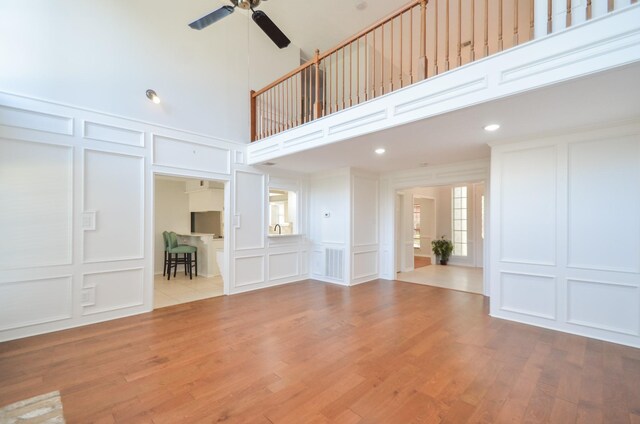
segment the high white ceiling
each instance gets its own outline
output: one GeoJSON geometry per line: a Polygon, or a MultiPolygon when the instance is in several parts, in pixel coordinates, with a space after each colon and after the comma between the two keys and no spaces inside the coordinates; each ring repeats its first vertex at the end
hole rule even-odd
{"type": "Polygon", "coordinates": [[[376,21],[392,13],[403,6],[409,3],[409,0],[269,0],[263,2],[260,6],[285,33],[295,45],[301,48],[307,57],[311,57],[315,49],[320,49],[321,52],[327,50],[372,24],[376,21]],[[366,4],[364,8],[360,9],[355,6],[362,3],[366,4]]]}
{"type": "MultiPolygon", "coordinates": [[[[300,47],[306,57],[310,58],[315,50],[325,51],[410,2],[407,0],[263,0],[258,9],[263,10],[290,39],[295,46],[300,47]],[[367,6],[361,10],[355,7],[362,2],[367,6]]],[[[230,5],[230,0],[195,0],[182,3],[176,9],[176,19],[183,19],[184,25],[224,5],[230,5]]],[[[248,13],[237,8],[236,13],[248,13]]]]}
{"type": "Polygon", "coordinates": [[[640,86],[637,82],[637,77],[640,73],[640,64],[636,64],[496,101],[475,106],[372,134],[275,159],[276,167],[307,173],[319,172],[348,166],[376,172],[383,172],[420,167],[424,163],[436,165],[490,157],[488,142],[518,140],[572,130],[576,128],[593,126],[599,123],[640,118],[640,86]],[[489,123],[500,123],[501,129],[494,133],[488,133],[482,129],[489,123]],[[379,147],[386,148],[386,153],[380,157],[373,151],[379,147]]]}

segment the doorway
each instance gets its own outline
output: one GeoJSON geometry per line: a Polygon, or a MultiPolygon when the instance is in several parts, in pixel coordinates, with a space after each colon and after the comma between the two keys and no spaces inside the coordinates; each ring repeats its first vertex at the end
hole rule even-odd
{"type": "Polygon", "coordinates": [[[396,255],[396,280],[439,287],[480,294],[484,293],[484,275],[483,268],[485,244],[485,185],[483,181],[440,186],[416,187],[399,190],[396,194],[396,255]],[[441,258],[435,255],[432,248],[432,242],[443,239],[450,242],[453,250],[446,264],[441,264],[441,258]]]}
{"type": "Polygon", "coordinates": [[[154,309],[220,296],[224,295],[225,231],[225,182],[165,175],[154,175],[154,309]],[[190,257],[186,254],[166,252],[164,233],[174,233],[178,244],[196,252],[190,257]]]}

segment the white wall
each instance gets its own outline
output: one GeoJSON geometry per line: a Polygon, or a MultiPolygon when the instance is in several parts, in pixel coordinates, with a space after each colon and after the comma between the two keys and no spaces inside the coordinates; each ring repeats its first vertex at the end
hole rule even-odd
{"type": "Polygon", "coordinates": [[[312,244],[311,265],[311,278],[347,286],[358,284],[378,278],[379,272],[379,193],[379,176],[352,169],[342,169],[329,173],[316,174],[311,177],[310,194],[310,240],[312,244]]]}
{"type": "Polygon", "coordinates": [[[366,173],[352,169],[351,174],[351,239],[351,285],[358,284],[378,278],[379,272],[379,176],[366,173]]]}
{"type": "Polygon", "coordinates": [[[345,285],[349,285],[348,265],[350,246],[350,173],[348,169],[342,169],[329,173],[312,175],[310,183],[310,211],[309,215],[310,229],[310,240],[312,244],[311,264],[311,277],[317,279],[345,285]],[[337,273],[329,276],[327,270],[327,249],[335,249],[332,264],[337,273]]]}
{"type": "Polygon", "coordinates": [[[305,177],[300,175],[275,171],[268,173],[264,170],[252,167],[238,165],[235,169],[233,179],[235,187],[231,201],[234,210],[232,220],[225,227],[226,234],[230,234],[233,240],[234,252],[230,274],[230,293],[237,293],[306,279],[309,273],[308,259],[309,251],[307,214],[308,210],[308,184],[305,177]],[[271,187],[296,192],[297,198],[299,234],[290,236],[268,236],[268,192],[271,187]]]}
{"type": "Polygon", "coordinates": [[[640,348],[640,207],[640,123],[607,127],[555,137],[492,147],[491,220],[491,315],[498,317],[633,346],[640,348]]]}
{"type": "Polygon", "coordinates": [[[154,237],[155,254],[154,257],[154,274],[162,274],[163,270],[164,256],[164,243],[162,233],[164,231],[173,231],[179,234],[191,234],[191,227],[188,194],[185,193],[185,182],[165,180],[157,178],[155,180],[154,210],[155,214],[154,237]]]}
{"type": "Polygon", "coordinates": [[[0,156],[8,162],[0,177],[1,197],[11,200],[11,207],[4,206],[0,215],[0,227],[16,229],[8,234],[16,247],[2,253],[3,257],[11,260],[0,264],[0,341],[107,320],[152,310],[154,242],[153,173],[184,174],[203,179],[229,180],[235,160],[244,157],[245,145],[232,143],[71,107],[0,93],[0,156]]]}
{"type": "Polygon", "coordinates": [[[225,191],[225,219],[228,237],[224,239],[227,267],[224,277],[226,295],[304,279],[308,274],[306,237],[275,241],[267,238],[267,228],[264,222],[267,184],[275,183],[299,192],[302,228],[306,229],[307,188],[305,179],[296,175],[277,175],[244,165],[246,146],[82,109],[0,93],[0,193],[4,202],[0,212],[0,226],[5,232],[0,269],[0,340],[8,340],[117,318],[149,311],[153,308],[154,257],[163,258],[155,236],[154,227],[154,174],[226,182],[230,189],[225,191]]]}
{"type": "Polygon", "coordinates": [[[140,0],[133,2],[102,0],[4,0],[0,6],[0,90],[82,107],[235,141],[249,142],[249,89],[258,89],[299,65],[299,50],[294,45],[280,51],[251,20],[247,13],[239,11],[203,31],[191,30],[187,24],[220,6],[208,1],[176,2],[165,0],[140,0]],[[145,91],[150,88],[155,89],[162,100],[162,105],[155,105],[146,99],[145,91]]]}

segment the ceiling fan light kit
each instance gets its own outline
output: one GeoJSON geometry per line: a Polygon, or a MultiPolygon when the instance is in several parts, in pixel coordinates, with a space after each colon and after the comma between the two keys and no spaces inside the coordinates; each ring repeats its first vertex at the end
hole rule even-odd
{"type": "Polygon", "coordinates": [[[246,10],[252,10],[252,19],[280,49],[287,47],[291,42],[286,36],[268,16],[262,11],[253,9],[260,4],[262,0],[231,0],[232,6],[223,6],[216,10],[189,24],[192,29],[201,30],[229,15],[233,13],[236,7],[246,10]]]}

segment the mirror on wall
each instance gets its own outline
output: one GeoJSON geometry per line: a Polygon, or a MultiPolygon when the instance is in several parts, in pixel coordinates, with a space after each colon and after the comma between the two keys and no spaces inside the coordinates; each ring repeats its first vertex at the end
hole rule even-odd
{"type": "Polygon", "coordinates": [[[269,218],[268,235],[288,235],[297,234],[297,225],[296,221],[297,211],[297,192],[279,189],[269,188],[269,218]]]}

